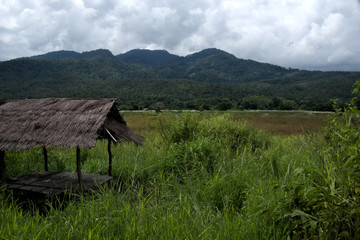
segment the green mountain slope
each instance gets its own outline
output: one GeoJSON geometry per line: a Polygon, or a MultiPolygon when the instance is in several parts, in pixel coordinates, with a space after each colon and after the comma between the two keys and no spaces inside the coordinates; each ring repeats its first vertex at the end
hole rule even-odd
{"type": "Polygon", "coordinates": [[[171,62],[179,60],[181,57],[169,53],[165,50],[154,50],[138,49],[134,49],[123,54],[117,55],[116,58],[125,62],[133,64],[139,64],[147,66],[154,67],[171,62]]]}
{"type": "Polygon", "coordinates": [[[97,50],[96,50],[80,53],[73,51],[67,51],[63,50],[59,51],[51,52],[44,54],[36,56],[30,57],[30,59],[52,60],[71,59],[91,59],[95,58],[100,59],[106,59],[104,58],[114,59],[115,57],[109,50],[105,49],[99,49],[97,50]]]}
{"type": "Polygon", "coordinates": [[[160,105],[164,107],[177,109],[190,108],[200,109],[217,108],[221,109],[225,106],[233,108],[283,109],[294,109],[298,108],[324,110],[330,109],[329,99],[335,98],[346,99],[350,98],[350,92],[355,81],[360,79],[360,72],[336,72],[302,71],[249,60],[239,59],[229,53],[216,49],[207,49],[197,53],[183,57],[177,56],[162,50],[133,50],[115,57],[109,50],[100,49],[94,51],[79,53],[71,51],[58,51],[28,58],[15,59],[10,61],[0,62],[0,100],[27,98],[58,97],[91,98],[116,97],[124,108],[149,108],[160,105]]]}
{"type": "Polygon", "coordinates": [[[158,68],[157,71],[163,76],[169,78],[187,78],[203,82],[222,83],[238,83],[254,81],[284,76],[285,74],[293,72],[295,70],[290,70],[274,65],[256,62],[251,60],[247,60],[239,59],[232,55],[223,51],[216,49],[207,49],[200,52],[185,57],[178,61],[165,64],[158,68]]]}

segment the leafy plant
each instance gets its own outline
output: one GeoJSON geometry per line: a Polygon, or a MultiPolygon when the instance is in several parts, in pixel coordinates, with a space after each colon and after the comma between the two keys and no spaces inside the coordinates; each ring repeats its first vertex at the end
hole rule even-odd
{"type": "Polygon", "coordinates": [[[355,239],[360,237],[360,137],[360,111],[356,105],[360,95],[359,88],[360,84],[358,81],[354,86],[353,92],[354,96],[350,102],[346,104],[343,109],[338,106],[337,101],[334,101],[334,108],[335,112],[325,131],[325,136],[326,142],[316,150],[318,154],[309,157],[309,166],[303,173],[307,179],[302,184],[290,186],[292,190],[292,196],[284,206],[288,206],[286,212],[281,215],[277,222],[286,233],[296,238],[355,239]]]}

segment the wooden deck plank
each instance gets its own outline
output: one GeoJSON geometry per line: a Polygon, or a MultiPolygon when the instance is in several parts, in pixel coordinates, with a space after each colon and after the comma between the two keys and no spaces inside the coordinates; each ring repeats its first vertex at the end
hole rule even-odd
{"type": "Polygon", "coordinates": [[[46,189],[46,187],[37,186],[25,185],[19,188],[18,189],[22,191],[38,192],[40,192],[46,189]]]}
{"type": "MultiPolygon", "coordinates": [[[[77,173],[67,172],[37,172],[35,173],[28,174],[12,180],[7,184],[7,188],[16,191],[39,193],[49,195],[55,195],[62,194],[68,191],[74,192],[78,190],[79,186],[77,177],[77,173]]],[[[97,185],[105,183],[112,179],[112,177],[107,175],[87,174],[83,174],[83,187],[85,191],[89,190],[97,185]]]]}
{"type": "Polygon", "coordinates": [[[45,188],[44,190],[40,191],[40,193],[48,195],[53,195],[51,194],[56,195],[61,194],[65,192],[66,190],[64,192],[64,189],[53,189],[45,188]]]}

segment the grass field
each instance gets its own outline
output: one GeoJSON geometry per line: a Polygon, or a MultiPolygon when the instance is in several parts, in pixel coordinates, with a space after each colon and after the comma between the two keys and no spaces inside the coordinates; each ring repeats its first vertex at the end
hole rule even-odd
{"type": "MultiPolygon", "coordinates": [[[[301,134],[307,132],[317,132],[322,131],[332,113],[326,112],[289,111],[229,111],[225,113],[229,115],[231,119],[238,120],[246,120],[250,127],[263,130],[276,135],[284,135],[301,134]]],[[[166,112],[166,111],[159,114],[152,112],[126,112],[122,113],[129,126],[143,134],[153,131],[159,123],[159,121],[168,122],[185,114],[181,112],[166,112]]],[[[196,113],[201,117],[207,117],[225,114],[222,112],[216,112],[211,111],[207,112],[202,112],[196,113]]]]}
{"type": "MultiPolygon", "coordinates": [[[[0,238],[7,239],[219,239],[354,239],[359,238],[360,212],[358,195],[360,191],[357,160],[357,145],[344,141],[355,134],[352,128],[344,129],[338,119],[325,132],[326,119],[336,115],[301,112],[215,112],[185,113],[164,112],[160,114],[127,112],[122,113],[129,126],[145,136],[146,140],[141,148],[128,143],[114,146],[113,173],[116,180],[109,186],[103,187],[99,192],[68,202],[60,209],[50,204],[44,215],[37,209],[23,210],[13,198],[4,192],[0,193],[0,238]]],[[[41,170],[43,165],[41,148],[18,152],[6,152],[7,176],[14,177],[28,172],[41,170]]],[[[106,142],[99,142],[95,148],[87,150],[81,166],[84,172],[103,173],[107,171],[107,157],[106,142]]],[[[59,171],[75,171],[75,149],[49,149],[49,169],[59,171]]]]}

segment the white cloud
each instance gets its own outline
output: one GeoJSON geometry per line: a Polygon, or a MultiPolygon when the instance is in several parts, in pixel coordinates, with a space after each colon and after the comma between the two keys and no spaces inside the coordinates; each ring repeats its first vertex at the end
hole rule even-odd
{"type": "Polygon", "coordinates": [[[342,69],[360,69],[360,16],[360,0],[341,1],[325,0],[295,0],[200,0],[196,1],[190,0],[175,1],[165,0],[125,0],[121,1],[111,0],[24,0],[0,0],[0,61],[17,57],[26,56],[62,49],[80,51],[87,51],[99,48],[109,48],[115,55],[134,48],[166,49],[181,56],[210,47],[216,47],[234,54],[239,58],[252,59],[288,67],[307,68],[325,68],[330,65],[342,69]]]}

